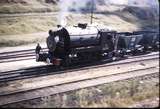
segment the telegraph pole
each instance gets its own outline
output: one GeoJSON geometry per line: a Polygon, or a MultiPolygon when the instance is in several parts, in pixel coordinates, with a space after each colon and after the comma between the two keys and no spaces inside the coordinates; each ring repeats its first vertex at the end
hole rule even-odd
{"type": "Polygon", "coordinates": [[[91,3],[91,23],[90,21],[91,25],[93,21],[93,16],[94,4],[94,0],[92,0],[91,3]]]}

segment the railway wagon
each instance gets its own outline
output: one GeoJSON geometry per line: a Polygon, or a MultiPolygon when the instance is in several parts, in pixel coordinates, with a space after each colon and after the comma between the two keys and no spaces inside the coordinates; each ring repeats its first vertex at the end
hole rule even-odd
{"type": "Polygon", "coordinates": [[[69,65],[74,62],[78,62],[80,61],[87,62],[91,60],[98,60],[102,58],[102,57],[106,57],[111,59],[113,60],[117,57],[122,57],[127,54],[132,53],[134,53],[138,51],[142,51],[144,47],[144,43],[143,42],[144,38],[144,34],[140,32],[124,32],[110,31],[106,29],[100,29],[95,26],[89,26],[86,24],[78,24],[77,26],[69,27],[63,28],[65,27],[58,26],[58,29],[55,31],[49,30],[49,35],[46,41],[48,49],[48,53],[42,53],[38,54],[37,61],[47,61],[47,63],[51,63],[58,66],[65,65],[69,65]]]}
{"type": "Polygon", "coordinates": [[[141,43],[142,46],[143,44],[144,50],[145,51],[147,51],[153,49],[154,50],[158,50],[159,48],[159,32],[155,31],[134,31],[133,34],[142,34],[144,36],[140,43],[141,43]]]}
{"type": "Polygon", "coordinates": [[[121,33],[117,33],[117,42],[118,40],[117,49],[119,50],[125,54],[135,54],[137,52],[141,52],[143,49],[143,45],[140,43],[143,38],[143,35],[141,34],[134,34],[131,32],[119,32],[121,33]]]}

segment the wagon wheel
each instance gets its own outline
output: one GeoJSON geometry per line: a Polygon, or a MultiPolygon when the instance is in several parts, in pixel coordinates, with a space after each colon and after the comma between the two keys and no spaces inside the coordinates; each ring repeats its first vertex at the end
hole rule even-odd
{"type": "Polygon", "coordinates": [[[120,57],[123,58],[124,58],[124,57],[126,54],[125,50],[122,49],[120,53],[120,57]]]}
{"type": "Polygon", "coordinates": [[[118,58],[116,57],[114,52],[109,52],[108,55],[109,59],[112,59],[110,60],[114,61],[118,58]]]}
{"type": "Polygon", "coordinates": [[[69,67],[71,63],[71,59],[69,57],[65,57],[67,58],[63,59],[63,61],[61,65],[65,67],[69,67]]]}

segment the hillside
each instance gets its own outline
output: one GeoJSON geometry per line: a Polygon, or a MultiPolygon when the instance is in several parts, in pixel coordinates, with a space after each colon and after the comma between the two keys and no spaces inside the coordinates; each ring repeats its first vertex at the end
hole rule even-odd
{"type": "MultiPolygon", "coordinates": [[[[76,6],[74,2],[73,2],[72,6],[70,1],[66,3],[70,5],[63,4],[65,5],[59,6],[58,1],[60,0],[0,0],[0,45],[2,46],[6,46],[9,44],[9,46],[20,45],[23,43],[21,42],[28,43],[33,43],[37,42],[37,36],[36,38],[32,37],[30,41],[29,38],[26,41],[26,35],[21,35],[23,34],[43,32],[48,32],[49,29],[52,29],[61,22],[62,18],[65,17],[67,25],[75,25],[78,23],[90,23],[90,10],[86,10],[87,9],[90,9],[88,4],[87,6],[86,4],[86,8],[84,7],[80,10],[84,10],[86,11],[74,11],[73,6],[76,6]],[[62,10],[67,8],[67,5],[73,11],[69,12],[64,12],[67,10],[62,10]],[[18,43],[16,38],[11,35],[18,35],[20,43],[19,42],[18,43]],[[25,14],[29,14],[30,15],[25,15],[25,14]],[[11,41],[13,44],[10,43],[11,41]],[[22,37],[25,36],[24,38],[22,37]]],[[[158,30],[159,28],[159,12],[157,12],[156,7],[144,7],[136,6],[108,4],[103,0],[97,0],[99,1],[95,3],[96,9],[94,10],[93,23],[102,25],[101,24],[118,31],[124,31],[147,30],[154,29],[158,30]]],[[[80,0],[76,0],[78,5],[81,4],[80,0]]],[[[45,42],[45,36],[43,39],[41,36],[40,40],[44,39],[45,42]]]]}
{"type": "Polygon", "coordinates": [[[48,12],[57,11],[58,9],[57,5],[55,4],[57,4],[57,0],[0,0],[0,13],[4,13],[2,14],[6,13],[10,14],[17,13],[23,13],[38,12],[48,12]]]}

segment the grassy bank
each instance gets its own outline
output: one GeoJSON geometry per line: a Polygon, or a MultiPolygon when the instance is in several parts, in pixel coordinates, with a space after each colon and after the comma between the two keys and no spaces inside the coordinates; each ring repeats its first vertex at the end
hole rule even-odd
{"type": "MultiPolygon", "coordinates": [[[[42,32],[48,32],[49,29],[53,29],[59,23],[57,19],[58,17],[58,15],[54,15],[56,16],[41,16],[15,17],[5,18],[0,18],[0,47],[8,46],[12,46],[23,45],[29,43],[33,43],[37,41],[42,39],[37,37],[35,38],[34,34],[33,37],[29,37],[26,35],[25,34],[35,33],[42,32]],[[10,36],[12,35],[16,35],[18,38],[18,39],[14,36],[10,36]]],[[[94,17],[93,21],[98,24],[102,24],[118,31],[132,31],[139,30],[144,27],[150,27],[150,26],[154,28],[157,24],[158,25],[155,21],[151,21],[149,22],[146,20],[140,20],[134,19],[134,17],[129,21],[124,20],[122,17],[114,15],[107,15],[95,14],[94,17]]],[[[67,18],[67,25],[75,25],[78,23],[86,23],[90,22],[90,14],[75,14],[71,13],[67,18]]]]}
{"type": "Polygon", "coordinates": [[[23,17],[7,18],[0,18],[0,36],[5,35],[9,35],[22,34],[33,33],[37,32],[48,31],[48,29],[54,28],[52,27],[55,26],[56,20],[56,16],[50,17],[36,16],[38,17],[23,17]]]}
{"type": "MultiPolygon", "coordinates": [[[[51,107],[127,107],[134,104],[135,103],[142,101],[146,99],[154,98],[155,97],[159,97],[159,79],[156,75],[156,78],[152,77],[151,79],[146,80],[142,80],[142,78],[131,79],[127,80],[119,81],[94,87],[82,89],[75,91],[68,92],[66,93],[49,96],[38,99],[28,101],[20,102],[22,103],[17,103],[5,106],[4,107],[51,107]]],[[[150,76],[146,76],[147,79],[150,76]]]]}
{"type": "MultiPolygon", "coordinates": [[[[42,32],[48,32],[49,29],[53,29],[58,24],[57,17],[58,16],[30,16],[26,17],[22,16],[23,17],[18,17],[0,18],[0,47],[11,46],[26,45],[24,44],[34,43],[40,40],[43,41],[41,37],[37,37],[33,35],[31,36],[33,37],[25,35],[26,34],[42,32]]],[[[116,24],[114,24],[112,19],[115,19],[119,21],[120,25],[127,25],[122,27],[124,27],[128,26],[127,30],[134,28],[132,24],[125,22],[122,23],[122,20],[119,18],[114,18],[112,17],[108,18],[104,16],[100,15],[96,15],[97,19],[95,19],[96,22],[100,22],[108,25],[112,25],[116,26],[116,24]],[[101,18],[105,18],[109,20],[102,20],[101,20],[101,18]],[[110,18],[110,22],[107,21],[109,21],[110,18]]],[[[80,15],[82,14],[72,14],[67,17],[67,24],[69,25],[73,25],[78,23],[79,22],[85,23],[90,21],[90,15],[88,14],[84,15],[86,14],[80,15]],[[81,20],[78,20],[79,19],[81,20]]],[[[120,28],[121,30],[125,28],[120,28]]]]}
{"type": "Polygon", "coordinates": [[[48,30],[53,28],[56,24],[56,18],[54,17],[44,17],[38,16],[40,17],[22,17],[10,18],[6,18],[4,19],[0,18],[0,47],[11,46],[25,45],[26,44],[38,42],[43,41],[45,41],[46,36],[42,36],[41,34],[37,35],[33,34],[34,35],[27,35],[30,33],[47,32],[48,32],[48,30]]]}
{"type": "Polygon", "coordinates": [[[58,6],[57,4],[49,3],[44,2],[46,1],[40,0],[25,0],[22,2],[19,1],[15,2],[16,3],[10,1],[9,3],[0,3],[0,14],[10,14],[25,13],[37,13],[50,12],[54,12],[59,10],[58,6]]]}
{"type": "MultiPolygon", "coordinates": [[[[50,29],[54,27],[56,25],[55,23],[57,18],[54,18],[57,16],[51,16],[53,17],[47,16],[49,17],[37,16],[30,16],[24,17],[26,16],[22,16],[18,17],[0,17],[0,47],[13,46],[23,45],[32,43],[44,41],[45,39],[45,37],[38,37],[35,35],[27,35],[25,34],[41,32],[46,32],[50,29]]],[[[58,5],[54,3],[46,3],[45,0],[21,0],[7,1],[4,0],[0,2],[0,14],[5,14],[12,15],[10,14],[29,13],[37,13],[52,12],[56,12],[60,9],[58,9],[58,5]]]]}

